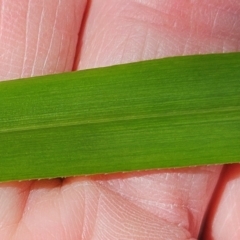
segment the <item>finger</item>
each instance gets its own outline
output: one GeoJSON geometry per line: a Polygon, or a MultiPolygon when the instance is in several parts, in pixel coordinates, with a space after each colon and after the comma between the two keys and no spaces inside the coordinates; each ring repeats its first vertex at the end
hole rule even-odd
{"type": "MultiPolygon", "coordinates": [[[[80,69],[109,65],[126,62],[176,55],[235,51],[239,50],[239,5],[238,1],[191,1],[157,1],[151,0],[113,1],[103,2],[99,0],[94,0],[91,4],[87,18],[85,29],[82,34],[80,50],[76,66],[80,69]]],[[[100,184],[115,192],[139,207],[152,213],[167,221],[172,222],[190,231],[193,237],[197,237],[203,217],[219,176],[221,167],[203,167],[177,170],[173,171],[162,171],[150,173],[139,173],[124,175],[118,175],[110,179],[106,178],[101,179],[100,184]]]]}
{"type": "Polygon", "coordinates": [[[91,4],[85,27],[82,35],[78,58],[76,64],[81,69],[149,59],[162,57],[179,55],[239,51],[240,49],[239,40],[240,36],[239,25],[239,0],[230,1],[208,0],[201,1],[155,0],[125,0],[107,1],[93,0],[91,4]]]}
{"type": "Polygon", "coordinates": [[[73,240],[81,239],[85,240],[92,239],[126,239],[143,240],[147,239],[156,240],[177,240],[190,239],[190,235],[187,231],[173,224],[166,222],[136,206],[123,199],[117,194],[100,185],[95,181],[85,178],[67,178],[63,185],[54,186],[51,181],[43,181],[35,182],[35,186],[32,186],[33,191],[28,198],[28,201],[25,208],[25,212],[17,228],[16,239],[32,239],[31,235],[36,239],[68,239],[73,240]]]}
{"type": "Polygon", "coordinates": [[[207,217],[206,223],[204,228],[204,232],[201,239],[206,239],[215,240],[213,239],[224,240],[229,239],[234,240],[240,239],[240,227],[239,229],[240,221],[239,217],[240,203],[240,194],[239,190],[240,186],[240,165],[236,164],[231,165],[227,165],[222,174],[221,180],[218,185],[218,187],[210,206],[210,211],[207,217]]]}
{"type": "Polygon", "coordinates": [[[85,9],[86,0],[70,1],[65,0],[61,1],[57,0],[50,1],[44,0],[36,1],[24,0],[20,2],[16,1],[7,1],[1,0],[0,3],[0,51],[0,80],[39,75],[72,70],[72,67],[75,55],[76,45],[78,38],[82,16],[85,9]]]}
{"type": "MultiPolygon", "coordinates": [[[[74,59],[76,46],[82,17],[85,8],[86,0],[71,1],[65,0],[61,1],[55,0],[49,1],[45,0],[33,1],[28,0],[16,1],[8,1],[0,0],[0,80],[16,78],[71,70],[74,59]]],[[[35,182],[29,181],[18,183],[5,183],[0,184],[0,239],[10,239],[16,232],[22,220],[24,210],[30,194],[31,187],[35,182]]],[[[54,180],[47,184],[49,188],[59,186],[59,180],[54,180]]],[[[26,235],[23,234],[19,239],[29,239],[29,230],[26,235]]],[[[34,224],[36,220],[31,222],[34,224]]]]}

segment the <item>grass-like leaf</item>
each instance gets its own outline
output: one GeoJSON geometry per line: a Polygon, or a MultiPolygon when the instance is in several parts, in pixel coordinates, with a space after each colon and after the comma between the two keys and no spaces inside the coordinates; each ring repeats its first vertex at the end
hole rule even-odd
{"type": "Polygon", "coordinates": [[[228,163],[240,161],[240,53],[231,53],[167,58],[89,70],[16,80],[0,83],[0,181],[61,177],[78,175],[160,168],[178,167],[207,164],[228,163]]]}

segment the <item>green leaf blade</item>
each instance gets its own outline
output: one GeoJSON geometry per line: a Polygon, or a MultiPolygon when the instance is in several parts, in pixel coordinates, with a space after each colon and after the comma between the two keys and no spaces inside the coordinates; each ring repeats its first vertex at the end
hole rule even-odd
{"type": "Polygon", "coordinates": [[[0,181],[61,177],[90,174],[118,172],[158,168],[178,167],[235,162],[240,161],[240,53],[231,53],[169,58],[115,66],[97,69],[10,81],[0,83],[0,181]]]}

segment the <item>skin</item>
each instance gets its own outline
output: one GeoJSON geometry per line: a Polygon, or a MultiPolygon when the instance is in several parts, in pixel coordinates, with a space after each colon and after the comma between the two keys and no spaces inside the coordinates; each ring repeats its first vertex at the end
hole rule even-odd
{"type": "MultiPolygon", "coordinates": [[[[4,183],[0,183],[0,240],[56,239],[60,240],[91,239],[165,239],[181,240],[196,239],[201,232],[202,239],[240,239],[240,219],[238,214],[240,207],[240,166],[236,164],[227,166],[209,166],[169,170],[160,170],[87,177],[74,177],[63,179],[4,183]]],[[[190,1],[168,0],[93,0],[88,2],[84,0],[46,0],[32,1],[28,0],[14,1],[0,0],[0,76],[1,80],[89,68],[169,56],[217,52],[240,51],[240,0],[195,0],[190,1]]]]}

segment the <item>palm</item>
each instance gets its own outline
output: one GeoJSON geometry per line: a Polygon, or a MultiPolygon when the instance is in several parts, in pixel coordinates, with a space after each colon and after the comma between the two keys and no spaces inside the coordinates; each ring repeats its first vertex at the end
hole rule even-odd
{"type": "MultiPolygon", "coordinates": [[[[79,69],[174,55],[230,51],[238,51],[240,47],[240,6],[238,1],[191,1],[135,0],[93,0],[88,6],[89,12],[85,14],[86,20],[81,24],[86,0],[36,1],[23,0],[19,3],[14,1],[5,2],[1,0],[1,38],[0,73],[2,79],[6,79],[72,70],[73,66],[79,69]],[[81,25],[81,34],[77,36],[81,25]],[[76,51],[76,42],[80,43],[76,51]]],[[[222,166],[154,171],[87,177],[8,183],[0,184],[0,239],[175,239],[188,239],[197,237],[210,200],[219,178],[222,166]]],[[[238,207],[238,192],[233,190],[238,187],[240,168],[235,165],[225,169],[209,215],[207,219],[204,239],[240,239],[240,230],[236,228],[238,219],[234,213],[238,207]],[[231,207],[230,211],[226,207],[228,203],[231,207]],[[224,219],[227,211],[228,217],[224,219]]]]}

